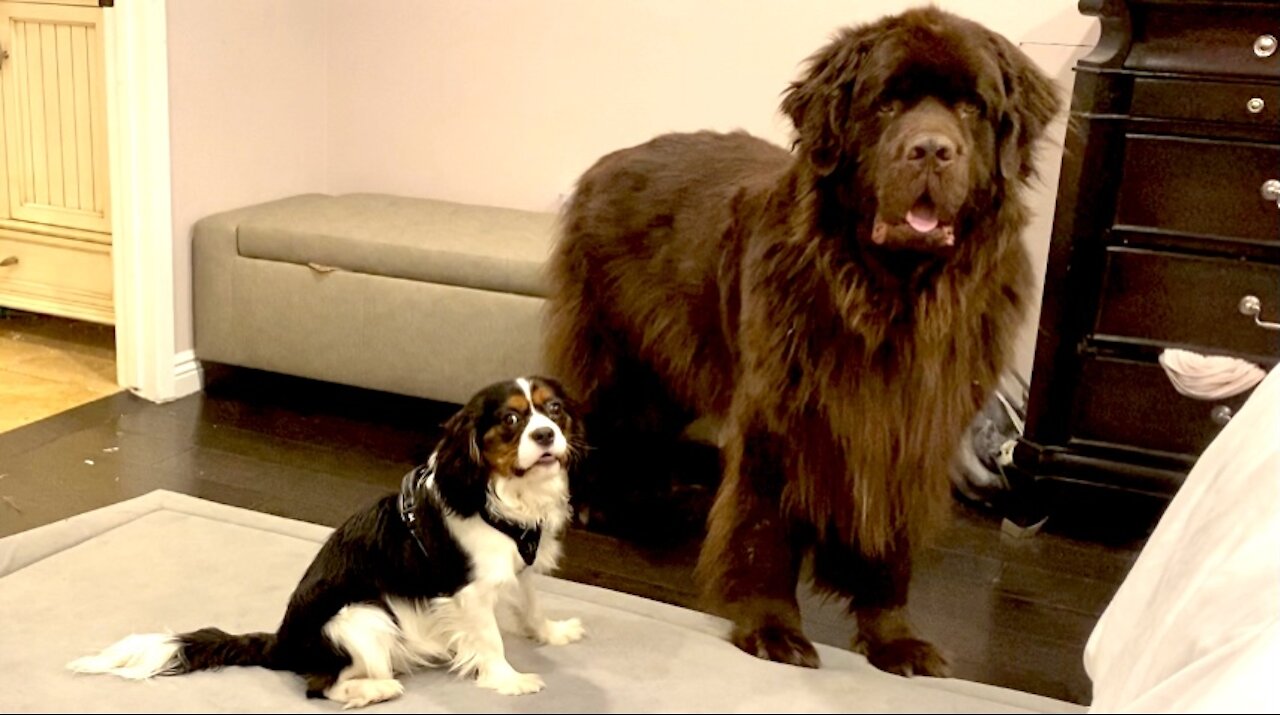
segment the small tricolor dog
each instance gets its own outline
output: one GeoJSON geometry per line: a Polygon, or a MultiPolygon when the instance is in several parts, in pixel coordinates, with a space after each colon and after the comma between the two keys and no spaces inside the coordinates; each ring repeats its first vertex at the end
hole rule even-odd
{"type": "Polygon", "coordinates": [[[581,429],[570,401],[556,382],[539,376],[495,383],[483,389],[445,423],[444,434],[429,461],[406,474],[399,491],[352,515],[328,537],[294,591],[277,633],[230,634],[213,627],[186,633],[131,635],[99,653],[72,661],[67,667],[80,673],[109,673],[135,680],[235,665],[293,671],[305,678],[308,697],[327,697],[350,708],[392,699],[404,692],[396,676],[420,666],[444,666],[502,694],[535,693],[544,687],[540,675],[517,672],[506,660],[499,622],[545,644],[562,645],[582,639],[585,630],[577,618],[553,622],[540,610],[531,575],[553,569],[561,553],[560,536],[570,517],[568,467],[583,448],[581,429]]]}

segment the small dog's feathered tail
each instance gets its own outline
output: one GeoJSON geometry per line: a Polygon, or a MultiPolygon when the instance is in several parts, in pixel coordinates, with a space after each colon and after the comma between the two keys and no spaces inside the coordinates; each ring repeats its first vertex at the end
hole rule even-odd
{"type": "Polygon", "coordinates": [[[205,628],[178,636],[181,645],[179,653],[182,668],[176,673],[183,673],[229,666],[260,666],[273,669],[284,669],[277,664],[274,656],[277,634],[260,632],[240,635],[229,634],[217,628],[205,628]]]}
{"type": "Polygon", "coordinates": [[[277,637],[272,633],[229,634],[217,628],[206,628],[183,634],[145,634],[128,636],[99,653],[71,661],[67,667],[74,672],[111,674],[130,679],[144,679],[159,675],[176,675],[228,666],[260,666],[272,669],[288,669],[275,656],[277,637]]]}

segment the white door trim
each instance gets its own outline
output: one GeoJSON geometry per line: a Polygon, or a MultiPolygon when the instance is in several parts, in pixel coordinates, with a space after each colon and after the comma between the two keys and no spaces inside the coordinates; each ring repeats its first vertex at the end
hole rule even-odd
{"type": "Polygon", "coordinates": [[[200,372],[189,350],[178,356],[175,349],[175,277],[171,187],[166,0],[129,0],[104,9],[109,154],[112,197],[117,379],[121,386],[150,401],[166,402],[200,390],[200,372]]]}

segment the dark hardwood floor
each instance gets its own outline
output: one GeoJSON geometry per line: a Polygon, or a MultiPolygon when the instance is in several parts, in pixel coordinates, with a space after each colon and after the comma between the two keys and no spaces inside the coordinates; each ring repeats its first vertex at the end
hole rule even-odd
{"type": "MultiPolygon", "coordinates": [[[[161,406],[121,393],[0,435],[0,537],[162,488],[258,511],[334,526],[359,505],[395,489],[407,468],[427,457],[441,423],[455,406],[248,370],[210,366],[207,391],[161,406]]],[[[921,630],[951,656],[955,676],[1087,704],[1091,689],[1082,665],[1082,650],[1092,627],[1128,571],[1165,504],[1107,494],[1065,493],[1054,495],[1054,514],[1042,532],[1031,539],[1002,535],[999,518],[975,506],[956,502],[954,522],[932,547],[918,555],[913,576],[912,614],[921,630]]],[[[697,608],[691,572],[698,540],[652,549],[575,526],[568,535],[561,577],[697,608]]],[[[847,648],[853,628],[839,604],[825,603],[805,593],[803,600],[809,634],[817,641],[847,648]]]]}

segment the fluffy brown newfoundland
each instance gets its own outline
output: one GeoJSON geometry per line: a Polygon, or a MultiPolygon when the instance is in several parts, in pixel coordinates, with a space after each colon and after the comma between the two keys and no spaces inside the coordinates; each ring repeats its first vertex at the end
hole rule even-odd
{"type": "Polygon", "coordinates": [[[1019,237],[1028,215],[1020,194],[1033,173],[1033,147],[1061,105],[1049,80],[1009,41],[971,21],[926,7],[839,32],[786,91],[781,107],[797,129],[792,152],[743,133],[671,134],[607,155],[583,174],[565,213],[562,239],[552,260],[549,355],[553,367],[591,412],[588,432],[610,466],[596,465],[584,497],[643,514],[644,474],[670,470],[657,447],[697,415],[718,418],[723,468],[696,571],[712,607],[733,621],[732,641],[748,654],[814,667],[819,658],[802,631],[796,593],[802,572],[823,592],[846,598],[859,628],[854,646],[883,670],[906,674],[945,674],[946,659],[912,629],[906,610],[911,551],[949,510],[949,466],[965,429],[1000,376],[1027,301],[1029,264],[1019,237]]]}

